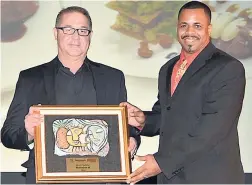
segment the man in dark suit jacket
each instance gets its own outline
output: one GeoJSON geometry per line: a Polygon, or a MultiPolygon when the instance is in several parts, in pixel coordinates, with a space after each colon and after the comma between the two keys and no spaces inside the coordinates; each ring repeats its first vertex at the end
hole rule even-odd
{"type": "Polygon", "coordinates": [[[135,183],[145,178],[157,175],[157,183],[200,183],[204,184],[221,183],[244,183],[244,174],[241,162],[238,137],[237,126],[242,107],[245,87],[245,73],[243,65],[236,59],[214,47],[210,41],[211,25],[211,10],[204,4],[197,1],[193,1],[185,4],[179,11],[177,33],[178,31],[178,39],[182,47],[181,54],[167,62],[160,70],[158,84],[158,100],[153,107],[153,110],[149,112],[143,112],[138,108],[128,103],[121,103],[122,106],[127,106],[129,114],[129,124],[139,128],[141,135],[150,136],[159,135],[159,147],[157,152],[153,155],[141,156],[137,159],[145,161],[144,165],[139,168],[130,175],[129,182],[135,183]]]}
{"type": "MultiPolygon", "coordinates": [[[[56,20],[56,26],[54,30],[55,38],[58,44],[58,56],[48,63],[25,70],[20,72],[13,100],[8,111],[7,117],[1,131],[1,140],[4,146],[14,149],[25,150],[30,150],[29,159],[22,166],[27,168],[26,183],[35,183],[35,171],[33,142],[34,136],[34,127],[41,123],[42,116],[38,113],[36,109],[30,106],[41,104],[46,105],[119,105],[120,102],[127,101],[127,97],[124,74],[118,70],[89,60],[86,55],[89,47],[92,31],[92,22],[90,17],[88,11],[80,7],[70,7],[60,11],[56,20]]],[[[135,128],[130,127],[130,141],[129,150],[133,154],[140,143],[140,137],[137,133],[135,128]]]]}

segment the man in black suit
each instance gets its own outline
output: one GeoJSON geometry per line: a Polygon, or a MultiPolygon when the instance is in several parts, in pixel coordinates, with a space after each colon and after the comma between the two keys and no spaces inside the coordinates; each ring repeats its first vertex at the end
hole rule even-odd
{"type": "Polygon", "coordinates": [[[146,161],[143,165],[131,174],[128,180],[133,184],[145,178],[157,175],[157,183],[200,183],[204,184],[221,183],[244,183],[244,174],[240,156],[239,144],[237,126],[243,103],[245,84],[245,73],[244,68],[241,62],[220,50],[214,47],[210,40],[211,26],[211,12],[208,6],[198,1],[187,2],[180,10],[178,17],[177,32],[178,40],[182,47],[180,56],[175,57],[166,63],[160,70],[158,84],[158,101],[154,104],[152,112],[143,112],[138,108],[128,103],[121,103],[122,106],[127,106],[129,114],[129,124],[139,128],[141,135],[150,136],[159,135],[159,147],[157,152],[153,155],[139,156],[139,160],[146,161]]]}
{"type": "MultiPolygon", "coordinates": [[[[56,20],[56,25],[54,29],[54,35],[58,45],[58,55],[51,62],[25,70],[20,72],[19,78],[16,87],[15,95],[8,111],[7,117],[1,131],[1,140],[4,146],[9,148],[23,150],[29,150],[29,160],[22,165],[27,168],[26,183],[35,183],[34,154],[33,146],[34,132],[34,127],[40,124],[42,117],[32,105],[37,105],[39,104],[46,105],[50,104],[53,105],[119,105],[120,102],[127,101],[127,97],[124,74],[119,70],[97,63],[93,62],[87,58],[87,52],[90,44],[92,33],[92,22],[88,11],[80,7],[69,7],[60,11],[56,20]]],[[[140,143],[140,136],[138,136],[135,128],[130,127],[130,139],[129,150],[133,154],[140,143]]]]}

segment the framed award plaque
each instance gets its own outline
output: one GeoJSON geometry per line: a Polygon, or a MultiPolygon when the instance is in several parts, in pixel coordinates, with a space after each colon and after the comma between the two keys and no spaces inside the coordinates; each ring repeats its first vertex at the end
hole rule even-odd
{"type": "Polygon", "coordinates": [[[126,182],[127,177],[131,172],[131,164],[130,155],[128,151],[128,144],[129,140],[126,116],[126,108],[118,106],[34,106],[39,108],[41,114],[44,118],[40,125],[35,128],[35,148],[36,183],[87,183],[126,182]]]}

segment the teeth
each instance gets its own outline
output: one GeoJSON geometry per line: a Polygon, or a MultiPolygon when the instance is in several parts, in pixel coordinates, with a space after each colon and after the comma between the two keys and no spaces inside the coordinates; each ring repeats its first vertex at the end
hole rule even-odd
{"type": "Polygon", "coordinates": [[[193,42],[197,39],[192,39],[188,38],[184,40],[187,42],[193,42]]]}
{"type": "Polygon", "coordinates": [[[244,27],[247,23],[244,18],[239,18],[233,21],[229,24],[226,27],[223,31],[221,35],[221,39],[224,41],[229,41],[235,38],[238,34],[240,30],[239,27],[244,27]]]}
{"type": "Polygon", "coordinates": [[[211,37],[214,39],[218,39],[221,35],[221,34],[224,29],[228,24],[229,23],[235,18],[235,15],[229,12],[226,12],[221,14],[221,13],[217,16],[215,16],[215,18],[212,22],[212,30],[211,37]]]}

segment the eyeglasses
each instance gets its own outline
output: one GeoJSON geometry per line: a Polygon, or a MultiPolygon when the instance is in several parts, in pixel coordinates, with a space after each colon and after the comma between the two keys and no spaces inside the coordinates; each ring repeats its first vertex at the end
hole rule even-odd
{"type": "Polygon", "coordinates": [[[75,32],[76,30],[78,34],[80,36],[88,36],[91,32],[92,31],[85,28],[75,29],[76,28],[66,27],[56,27],[56,29],[58,29],[62,30],[64,34],[71,35],[73,35],[75,32]]]}

